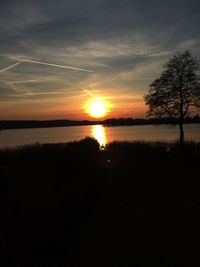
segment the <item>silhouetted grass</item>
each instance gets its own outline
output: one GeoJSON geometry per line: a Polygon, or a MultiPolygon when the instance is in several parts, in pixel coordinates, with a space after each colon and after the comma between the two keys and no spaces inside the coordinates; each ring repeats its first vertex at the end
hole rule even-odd
{"type": "Polygon", "coordinates": [[[200,143],[189,142],[182,149],[177,143],[169,144],[158,142],[114,142],[107,145],[104,150],[100,150],[98,142],[90,137],[78,142],[72,142],[64,144],[50,144],[42,145],[38,144],[11,149],[0,149],[1,219],[1,266],[132,266],[139,264],[150,266],[156,264],[166,266],[174,264],[184,264],[195,267],[198,255],[198,248],[194,243],[200,241],[200,233],[198,220],[200,199],[198,183],[200,160],[200,143]]]}

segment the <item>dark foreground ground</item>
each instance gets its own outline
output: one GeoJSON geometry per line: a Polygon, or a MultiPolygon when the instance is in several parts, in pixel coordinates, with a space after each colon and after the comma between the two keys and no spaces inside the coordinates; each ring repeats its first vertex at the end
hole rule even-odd
{"type": "Polygon", "coordinates": [[[36,145],[14,150],[0,151],[0,187],[1,191],[0,208],[0,231],[1,247],[0,266],[134,266],[138,264],[142,266],[168,266],[182,264],[189,266],[198,266],[200,234],[200,196],[199,192],[200,144],[187,144],[182,150],[176,145],[167,146],[159,143],[115,143],[108,145],[106,149],[100,152],[97,141],[88,138],[83,141],[65,144],[51,145],[36,145]]]}

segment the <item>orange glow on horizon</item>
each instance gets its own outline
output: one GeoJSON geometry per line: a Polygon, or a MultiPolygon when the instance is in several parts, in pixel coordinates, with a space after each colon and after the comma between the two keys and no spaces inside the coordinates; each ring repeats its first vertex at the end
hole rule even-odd
{"type": "Polygon", "coordinates": [[[4,101],[0,103],[0,119],[5,120],[52,120],[56,119],[79,120],[101,120],[113,118],[145,118],[146,108],[144,101],[137,96],[138,100],[136,101],[130,101],[131,96],[125,97],[126,95],[117,94],[113,95],[113,93],[108,93],[108,89],[107,92],[104,91],[103,95],[100,95],[100,91],[96,93],[99,95],[94,96],[82,95],[77,94],[70,97],[66,96],[60,96],[41,99],[21,99],[17,101],[7,102],[9,101],[4,101]],[[91,115],[90,109],[95,111],[95,105],[91,104],[98,101],[104,105],[97,105],[97,115],[101,112],[101,116],[96,116],[91,115]]]}

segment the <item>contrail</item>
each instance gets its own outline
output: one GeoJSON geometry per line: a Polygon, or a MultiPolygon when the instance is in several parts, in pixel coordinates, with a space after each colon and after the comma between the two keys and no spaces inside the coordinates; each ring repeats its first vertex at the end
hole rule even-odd
{"type": "Polygon", "coordinates": [[[18,62],[7,67],[1,70],[0,69],[0,73],[4,72],[5,71],[13,68],[18,65],[22,63],[23,61],[19,62],[18,62]]]}
{"type": "Polygon", "coordinates": [[[18,94],[12,94],[12,96],[19,97],[19,96],[22,97],[30,97],[40,95],[53,95],[62,94],[66,94],[66,91],[60,91],[56,92],[41,92],[35,93],[31,92],[23,93],[18,92],[18,94]]]}
{"type": "Polygon", "coordinates": [[[86,89],[84,89],[82,90],[88,94],[88,95],[93,96],[93,92],[92,94],[89,90],[86,89]]]}
{"type": "MultiPolygon", "coordinates": [[[[93,97],[94,95],[91,91],[87,89],[83,89],[84,93],[85,92],[89,95],[93,97]]],[[[93,90],[94,90],[94,86],[96,83],[93,85],[94,84],[89,84],[89,87],[93,90]]]]}
{"type": "MultiPolygon", "coordinates": [[[[28,80],[14,81],[13,80],[12,83],[17,84],[22,84],[29,83],[38,82],[38,80],[34,79],[28,79],[28,80]]],[[[11,82],[7,82],[10,83],[11,83],[11,82]]]]}
{"type": "Polygon", "coordinates": [[[16,60],[21,62],[15,64],[17,64],[23,63],[24,62],[37,64],[41,65],[45,65],[48,66],[61,68],[74,70],[81,71],[90,72],[94,72],[94,71],[86,69],[78,68],[74,67],[66,66],[55,64],[44,62],[31,60],[25,59],[16,58],[12,57],[11,59],[16,60]]]}
{"type": "Polygon", "coordinates": [[[21,94],[24,96],[28,96],[43,95],[51,95],[62,94],[66,94],[66,91],[59,91],[55,92],[40,92],[36,93],[32,92],[21,94]]]}

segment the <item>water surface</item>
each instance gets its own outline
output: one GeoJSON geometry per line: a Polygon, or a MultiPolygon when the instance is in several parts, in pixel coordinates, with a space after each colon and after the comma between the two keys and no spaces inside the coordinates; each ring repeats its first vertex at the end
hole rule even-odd
{"type": "MultiPolygon", "coordinates": [[[[99,141],[100,145],[104,145],[107,143],[114,141],[133,141],[137,140],[152,141],[165,141],[169,142],[178,140],[179,134],[178,127],[145,125],[143,126],[126,126],[104,127],[100,125],[91,125],[89,126],[74,126],[68,127],[46,128],[22,129],[10,130],[6,130],[0,131],[0,147],[13,147],[22,145],[38,143],[42,144],[47,143],[59,143],[73,141],[82,139],[87,136],[95,137],[99,141]]],[[[200,141],[200,124],[188,124],[184,126],[185,128],[185,136],[187,140],[193,140],[200,141]]]]}

